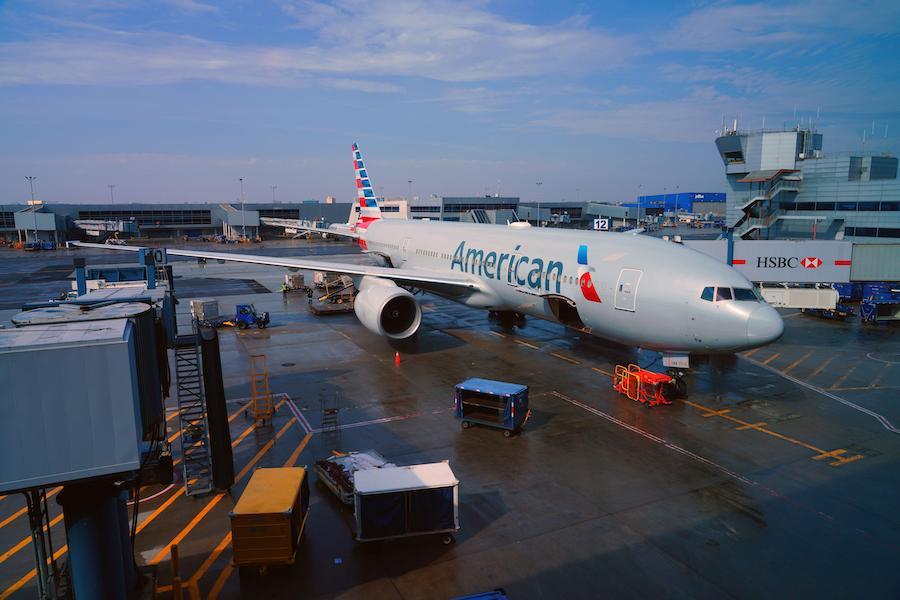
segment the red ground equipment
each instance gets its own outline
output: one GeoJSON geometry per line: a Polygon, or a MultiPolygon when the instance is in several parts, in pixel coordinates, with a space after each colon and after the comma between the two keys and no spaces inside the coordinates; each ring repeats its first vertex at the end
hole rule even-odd
{"type": "Polygon", "coordinates": [[[613,386],[615,390],[633,400],[644,403],[648,407],[664,404],[671,404],[671,398],[675,397],[676,391],[674,378],[670,375],[658,373],[643,369],[633,363],[627,366],[616,365],[613,386]]]}

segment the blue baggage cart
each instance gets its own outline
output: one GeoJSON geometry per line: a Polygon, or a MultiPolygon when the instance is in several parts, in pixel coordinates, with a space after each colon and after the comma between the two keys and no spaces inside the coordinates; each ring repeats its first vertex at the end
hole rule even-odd
{"type": "Polygon", "coordinates": [[[506,438],[519,432],[530,416],[528,405],[528,387],[523,385],[477,378],[471,378],[455,386],[455,417],[462,420],[462,429],[469,428],[473,423],[501,429],[506,438]]]}

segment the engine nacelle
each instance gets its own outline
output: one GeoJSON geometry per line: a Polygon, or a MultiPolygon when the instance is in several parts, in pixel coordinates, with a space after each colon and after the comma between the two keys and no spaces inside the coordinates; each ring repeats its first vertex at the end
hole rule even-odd
{"type": "Polygon", "coordinates": [[[372,332],[392,339],[405,339],[415,334],[421,323],[421,308],[411,293],[399,287],[393,281],[365,275],[358,286],[360,290],[355,299],[354,310],[361,323],[372,332]]]}

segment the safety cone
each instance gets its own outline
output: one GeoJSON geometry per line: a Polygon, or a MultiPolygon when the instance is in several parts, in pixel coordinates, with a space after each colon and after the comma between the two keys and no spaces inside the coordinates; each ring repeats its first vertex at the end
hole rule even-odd
{"type": "Polygon", "coordinates": [[[401,361],[401,360],[399,352],[400,351],[395,352],[395,356],[394,359],[395,365],[399,365],[401,361]]]}

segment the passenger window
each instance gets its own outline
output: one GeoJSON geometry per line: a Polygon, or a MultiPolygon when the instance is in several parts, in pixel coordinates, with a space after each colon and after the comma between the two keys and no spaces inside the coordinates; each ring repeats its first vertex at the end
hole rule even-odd
{"type": "Polygon", "coordinates": [[[734,299],[738,301],[745,301],[756,302],[757,298],[753,290],[745,288],[734,288],[733,292],[734,294],[734,299]]]}
{"type": "Polygon", "coordinates": [[[731,300],[732,296],[731,288],[723,287],[717,287],[716,301],[731,300]]]}
{"type": "Polygon", "coordinates": [[[712,302],[714,298],[714,287],[705,287],[701,294],[701,299],[712,302]]]}

